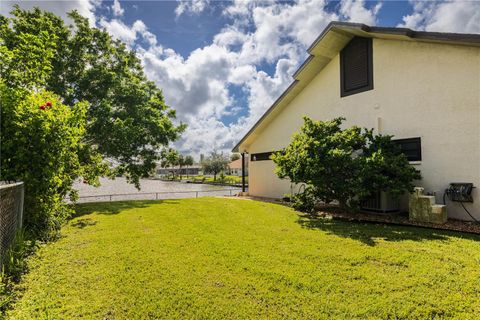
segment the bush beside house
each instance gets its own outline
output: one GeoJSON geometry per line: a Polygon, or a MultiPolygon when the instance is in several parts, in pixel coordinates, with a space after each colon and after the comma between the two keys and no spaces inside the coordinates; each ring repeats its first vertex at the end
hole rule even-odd
{"type": "Polygon", "coordinates": [[[314,121],[308,117],[304,117],[304,124],[283,152],[277,152],[271,158],[277,166],[276,173],[281,178],[289,178],[293,183],[306,184],[305,192],[293,196],[294,207],[302,211],[313,211],[315,203],[319,202],[330,203],[336,200],[341,207],[348,210],[357,209],[360,202],[380,191],[388,192],[393,196],[399,196],[404,193],[413,191],[413,181],[421,178],[419,171],[410,166],[406,157],[391,140],[391,136],[375,135],[372,130],[364,129],[355,126],[344,129],[340,128],[345,118],[337,118],[331,121],[314,121]]]}

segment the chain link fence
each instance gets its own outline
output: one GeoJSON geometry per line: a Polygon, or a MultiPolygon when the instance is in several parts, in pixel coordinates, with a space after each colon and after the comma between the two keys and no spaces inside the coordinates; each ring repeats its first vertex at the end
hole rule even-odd
{"type": "Polygon", "coordinates": [[[95,202],[126,201],[127,200],[165,200],[170,199],[193,198],[213,196],[233,196],[237,194],[242,189],[236,188],[229,188],[231,189],[209,190],[202,190],[159,192],[139,193],[117,194],[89,195],[91,196],[79,196],[78,203],[95,202]]]}
{"type": "Polygon", "coordinates": [[[24,188],[24,182],[11,183],[0,181],[0,265],[4,254],[15,237],[16,232],[22,226],[23,214],[24,188]]]}

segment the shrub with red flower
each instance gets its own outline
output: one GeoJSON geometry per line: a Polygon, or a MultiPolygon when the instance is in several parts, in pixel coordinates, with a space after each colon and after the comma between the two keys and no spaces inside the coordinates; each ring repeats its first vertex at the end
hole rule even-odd
{"type": "Polygon", "coordinates": [[[52,107],[52,103],[53,102],[49,101],[47,102],[46,103],[46,104],[40,106],[39,109],[44,110],[48,107],[48,108],[52,107]]]}
{"type": "MultiPolygon", "coordinates": [[[[13,180],[24,181],[26,189],[24,203],[25,212],[24,219],[24,227],[30,232],[43,239],[47,239],[55,234],[65,220],[72,212],[72,207],[62,200],[66,199],[75,200],[78,194],[73,188],[74,181],[89,174],[88,169],[82,162],[88,155],[84,150],[83,141],[85,134],[87,103],[78,103],[72,106],[68,106],[61,103],[59,98],[52,93],[44,90],[27,93],[21,95],[0,82],[0,109],[2,125],[2,140],[0,154],[0,180],[13,180]],[[55,101],[55,117],[48,116],[48,109],[52,106],[55,101]]],[[[88,182],[93,181],[89,178],[84,179],[88,182]]],[[[97,164],[92,162],[92,167],[97,164]]]]}

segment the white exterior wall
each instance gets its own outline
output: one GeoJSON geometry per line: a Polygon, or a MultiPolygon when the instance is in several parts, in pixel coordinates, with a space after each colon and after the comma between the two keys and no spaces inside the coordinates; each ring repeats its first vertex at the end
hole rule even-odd
{"type": "MultiPolygon", "coordinates": [[[[443,192],[450,182],[473,182],[477,188],[473,190],[474,204],[465,204],[480,220],[480,48],[474,47],[392,40],[373,39],[373,52],[374,90],[340,98],[340,72],[338,55],[279,113],[247,148],[249,154],[278,150],[286,146],[303,123],[302,116],[306,115],[316,120],[326,120],[341,116],[347,117],[346,126],[356,125],[375,129],[384,134],[394,135],[396,139],[404,138],[421,137],[422,151],[422,162],[413,165],[422,172],[423,179],[417,184],[437,193],[437,202],[441,202],[443,192]]],[[[290,183],[276,178],[273,161],[249,161],[249,194],[256,196],[279,198],[290,191],[290,183]]],[[[446,202],[449,217],[468,219],[467,215],[457,203],[446,202]]]]}

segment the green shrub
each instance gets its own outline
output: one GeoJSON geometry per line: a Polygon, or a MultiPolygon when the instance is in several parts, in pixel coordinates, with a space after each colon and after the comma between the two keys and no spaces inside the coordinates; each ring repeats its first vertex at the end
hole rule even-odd
{"type": "Polygon", "coordinates": [[[271,157],[276,165],[276,173],[281,178],[288,178],[294,183],[303,183],[308,186],[303,194],[296,195],[293,200],[295,206],[304,210],[311,210],[312,202],[319,202],[330,203],[336,200],[342,208],[349,210],[358,208],[360,202],[380,191],[388,192],[394,196],[413,191],[413,181],[421,178],[419,171],[410,166],[406,157],[391,140],[391,136],[374,135],[373,130],[363,129],[355,126],[344,129],[340,128],[344,118],[338,118],[331,121],[314,121],[305,117],[305,122],[300,131],[294,135],[291,142],[284,151],[275,154],[271,157]]]}
{"type": "Polygon", "coordinates": [[[290,200],[292,204],[292,206],[295,210],[308,213],[312,213],[315,212],[315,206],[317,202],[317,198],[313,187],[311,186],[307,186],[304,191],[296,194],[291,195],[290,200]]]}
{"type": "Polygon", "coordinates": [[[1,115],[2,135],[9,139],[2,139],[0,179],[21,181],[25,182],[24,222],[25,226],[33,236],[45,239],[55,234],[72,210],[64,201],[67,196],[72,200],[76,200],[77,194],[72,188],[74,180],[81,176],[85,179],[89,179],[89,173],[86,168],[81,166],[80,157],[87,156],[84,152],[82,140],[85,133],[85,123],[86,103],[78,103],[71,107],[63,105],[57,96],[44,90],[22,96],[17,91],[8,89],[2,85],[0,100],[2,104],[1,115]]]}
{"type": "Polygon", "coordinates": [[[226,177],[224,172],[222,170],[219,175],[219,182],[223,182],[222,183],[226,181],[226,177]]]}

